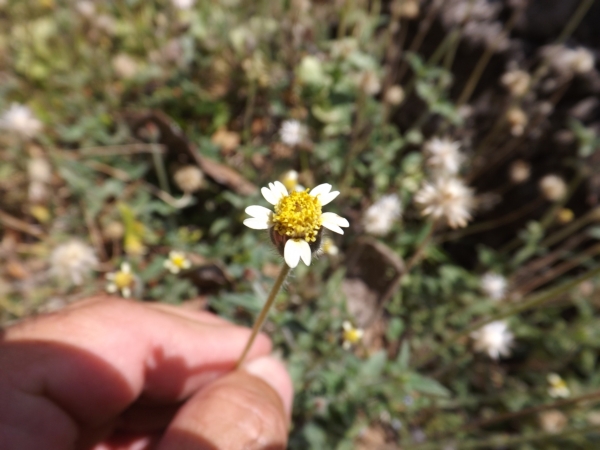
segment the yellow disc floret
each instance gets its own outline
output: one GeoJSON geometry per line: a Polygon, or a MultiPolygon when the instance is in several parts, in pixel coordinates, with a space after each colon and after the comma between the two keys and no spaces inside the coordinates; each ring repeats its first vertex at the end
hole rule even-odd
{"type": "Polygon", "coordinates": [[[134,281],[133,275],[129,272],[125,271],[119,271],[115,274],[113,282],[120,289],[122,289],[128,287],[132,285],[134,281]]]}
{"type": "Polygon", "coordinates": [[[274,212],[271,218],[275,231],[281,235],[287,236],[294,239],[303,239],[310,243],[316,241],[318,233],[321,227],[321,204],[318,198],[309,194],[308,190],[303,192],[293,192],[288,195],[283,197],[274,208],[274,212]]]}

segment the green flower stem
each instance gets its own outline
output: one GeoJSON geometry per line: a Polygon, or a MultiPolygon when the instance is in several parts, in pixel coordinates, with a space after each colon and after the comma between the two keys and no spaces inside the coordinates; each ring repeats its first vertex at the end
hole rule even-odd
{"type": "Polygon", "coordinates": [[[162,155],[162,148],[154,143],[151,146],[153,162],[158,178],[159,184],[162,190],[170,195],[170,190],[168,180],[164,163],[162,155]]]}
{"type": "MultiPolygon", "coordinates": [[[[420,47],[431,27],[439,10],[443,4],[443,0],[436,0],[429,8],[426,16],[419,24],[417,34],[410,44],[410,46],[406,52],[416,53],[420,47]]],[[[405,60],[402,63],[399,69],[396,79],[400,82],[405,74],[409,67],[405,60]]]]}
{"type": "Polygon", "coordinates": [[[540,246],[543,247],[549,247],[557,243],[570,236],[580,229],[592,222],[596,220],[600,217],[599,211],[594,208],[586,214],[575,220],[565,227],[552,234],[545,239],[541,241],[540,246]]]}
{"type": "Polygon", "coordinates": [[[538,198],[538,200],[525,205],[521,208],[517,209],[506,215],[492,220],[475,224],[465,228],[448,232],[440,237],[436,242],[436,245],[447,241],[456,240],[463,237],[503,226],[520,218],[529,213],[543,203],[543,199],[538,198]]]}
{"type": "Polygon", "coordinates": [[[291,268],[284,262],[282,266],[279,274],[260,313],[253,326],[252,332],[242,353],[236,364],[235,368],[238,369],[243,363],[257,336],[261,330],[266,319],[269,311],[275,300],[291,268]]]}
{"type": "Polygon", "coordinates": [[[243,118],[243,130],[242,134],[243,140],[245,144],[249,143],[251,139],[251,134],[252,116],[253,118],[257,91],[257,81],[252,77],[249,81],[248,89],[248,93],[246,105],[243,118]]]}
{"type": "Polygon", "coordinates": [[[527,294],[542,285],[560,276],[576,267],[585,263],[599,254],[600,254],[600,242],[575,256],[571,256],[562,263],[545,271],[539,276],[530,280],[530,281],[523,285],[518,287],[518,291],[523,293],[523,295],[527,294]]]}
{"type": "Polygon", "coordinates": [[[429,227],[427,233],[418,246],[413,255],[410,259],[406,264],[406,273],[408,273],[414,266],[420,262],[423,257],[425,253],[426,248],[430,242],[436,229],[437,221],[432,220],[425,226],[429,227]]]}
{"type": "Polygon", "coordinates": [[[462,337],[467,336],[471,333],[492,322],[504,319],[528,310],[537,307],[566,293],[581,283],[600,274],[600,266],[591,270],[581,276],[539,293],[530,295],[518,303],[502,310],[485,319],[479,320],[470,326],[448,338],[446,342],[436,349],[434,352],[415,364],[416,368],[421,367],[429,363],[442,350],[449,347],[462,337]]]}
{"type": "MultiPolygon", "coordinates": [[[[487,46],[484,52],[479,59],[474,69],[471,73],[468,80],[463,89],[457,101],[457,106],[461,106],[468,102],[479,81],[491,58],[495,52],[500,39],[497,39],[495,42],[487,46]]],[[[502,31],[502,36],[508,36],[512,30],[516,23],[518,18],[522,12],[520,8],[515,8],[509,20],[502,31]]],[[[446,68],[450,71],[450,66],[446,68]]]]}
{"type": "Polygon", "coordinates": [[[557,43],[564,43],[568,39],[578,26],[583,18],[595,1],[596,0],[582,0],[578,7],[567,23],[561,34],[557,39],[557,43]]]}
{"type": "Polygon", "coordinates": [[[600,398],[600,390],[596,390],[579,396],[559,400],[552,402],[515,411],[497,415],[487,419],[481,419],[463,426],[462,430],[468,431],[477,429],[516,418],[541,412],[546,410],[567,407],[581,402],[585,402],[589,404],[597,402],[600,398]]]}

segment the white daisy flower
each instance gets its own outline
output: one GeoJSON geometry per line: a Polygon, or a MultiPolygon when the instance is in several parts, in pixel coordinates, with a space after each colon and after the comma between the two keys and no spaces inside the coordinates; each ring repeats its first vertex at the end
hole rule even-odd
{"type": "Polygon", "coordinates": [[[400,200],[396,194],[390,194],[382,197],[365,211],[362,221],[366,232],[373,235],[382,236],[388,234],[393,225],[400,218],[401,212],[401,204],[400,200]]]}
{"type": "Polygon", "coordinates": [[[0,118],[0,128],[12,131],[24,137],[31,138],[38,134],[42,128],[42,124],[34,115],[30,108],[24,105],[16,103],[12,103],[8,110],[4,112],[0,118]]]}
{"type": "Polygon", "coordinates": [[[50,257],[50,272],[57,278],[61,280],[68,280],[74,285],[81,285],[84,279],[97,264],[98,262],[94,249],[79,240],[73,240],[60,245],[53,250],[50,257]]]}
{"type": "Polygon", "coordinates": [[[164,261],[164,267],[168,270],[173,274],[176,274],[183,270],[189,269],[191,267],[191,263],[186,257],[185,253],[177,251],[171,251],[167,260],[164,261]]]}
{"type": "Polygon", "coordinates": [[[505,297],[507,290],[508,283],[505,277],[499,274],[490,272],[485,274],[481,278],[481,288],[484,293],[493,300],[500,300],[505,297]]]}
{"type": "Polygon", "coordinates": [[[364,330],[355,327],[348,321],[344,321],[342,327],[343,325],[343,348],[346,350],[350,349],[354,345],[360,342],[364,334],[364,330]]]}
{"type": "Polygon", "coordinates": [[[271,239],[290,268],[295,268],[301,259],[306,265],[310,265],[312,253],[319,248],[323,227],[340,234],[344,234],[341,227],[349,227],[349,222],[344,218],[332,212],[322,213],[322,207],[330,203],[339,195],[339,191],[331,191],[332,186],[326,183],[315,187],[309,192],[308,190],[301,192],[296,191],[289,193],[281,182],[276,181],[267,187],[263,187],[261,191],[265,199],[274,206],[274,211],[259,205],[248,206],[245,211],[252,217],[244,220],[244,224],[250,228],[257,229],[269,229],[271,239]]]}
{"type": "Polygon", "coordinates": [[[123,297],[127,298],[131,297],[133,288],[135,284],[135,277],[131,270],[130,264],[126,262],[123,262],[120,267],[119,271],[106,274],[106,278],[109,282],[106,287],[106,291],[110,293],[115,293],[120,292],[123,297]]]}
{"type": "Polygon", "coordinates": [[[452,228],[466,227],[467,223],[472,217],[470,212],[473,204],[473,195],[472,190],[465,185],[459,178],[440,178],[431,183],[426,183],[415,195],[415,201],[421,208],[421,214],[424,216],[430,216],[434,219],[445,219],[448,225],[452,228]]]}
{"type": "Polygon", "coordinates": [[[305,126],[296,120],[287,120],[282,123],[279,133],[281,140],[283,143],[292,147],[298,145],[303,141],[307,134],[305,126]]]}
{"type": "Polygon", "coordinates": [[[457,174],[463,161],[463,156],[459,150],[460,144],[458,141],[452,141],[445,139],[433,138],[426,143],[424,147],[425,153],[427,155],[426,164],[438,174],[451,175],[457,174]]]}
{"type": "Polygon", "coordinates": [[[494,321],[471,333],[471,337],[474,341],[474,349],[479,352],[485,352],[493,359],[498,359],[502,356],[508,356],[510,353],[510,348],[513,343],[514,337],[508,328],[508,324],[504,321],[494,321]]]}

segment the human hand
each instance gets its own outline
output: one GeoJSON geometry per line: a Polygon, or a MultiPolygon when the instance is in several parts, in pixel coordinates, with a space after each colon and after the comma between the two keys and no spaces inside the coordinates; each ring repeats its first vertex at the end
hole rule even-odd
{"type": "Polygon", "coordinates": [[[270,341],[263,334],[257,338],[242,370],[232,371],[251,332],[206,312],[196,312],[162,304],[144,304],[107,297],[99,297],[76,304],[57,313],[30,319],[6,329],[0,337],[0,448],[5,450],[128,449],[190,450],[199,449],[284,449],[286,444],[293,392],[290,378],[282,364],[268,355],[271,349],[270,341]]]}

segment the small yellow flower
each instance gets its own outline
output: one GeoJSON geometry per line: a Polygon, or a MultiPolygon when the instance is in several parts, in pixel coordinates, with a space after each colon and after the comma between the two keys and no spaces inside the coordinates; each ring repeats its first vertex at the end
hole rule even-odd
{"type": "Polygon", "coordinates": [[[244,224],[250,228],[257,229],[270,229],[270,238],[290,268],[295,268],[301,259],[306,265],[310,265],[312,253],[319,249],[323,227],[340,234],[344,233],[341,227],[349,227],[349,221],[334,213],[328,212],[322,213],[322,207],[331,202],[339,195],[339,191],[331,191],[332,186],[326,183],[315,187],[311,190],[289,192],[281,182],[276,181],[267,187],[263,187],[261,191],[265,199],[274,206],[273,211],[265,207],[256,205],[250,206],[244,211],[252,217],[244,220],[244,224]]]}
{"type": "Polygon", "coordinates": [[[321,249],[323,253],[331,256],[335,256],[339,254],[339,250],[332,239],[328,237],[325,237],[324,239],[323,237],[321,249]]]}
{"type": "Polygon", "coordinates": [[[112,293],[120,292],[123,297],[128,298],[131,296],[133,287],[135,283],[135,277],[131,270],[130,264],[126,262],[121,264],[119,271],[106,274],[106,278],[109,282],[106,287],[107,292],[112,293]]]}
{"type": "Polygon", "coordinates": [[[303,191],[306,189],[302,185],[298,183],[299,175],[297,171],[293,170],[289,170],[283,174],[280,180],[289,192],[298,191],[303,191]]]}
{"type": "Polygon", "coordinates": [[[178,274],[181,270],[185,270],[191,267],[191,262],[188,260],[183,252],[172,251],[169,253],[169,257],[164,263],[164,267],[168,270],[173,274],[178,274]]]}
{"type": "Polygon", "coordinates": [[[570,396],[570,390],[567,385],[565,381],[559,375],[555,373],[547,374],[547,380],[550,386],[548,390],[549,395],[554,398],[565,398],[570,396]]]}
{"type": "Polygon", "coordinates": [[[364,330],[355,327],[348,321],[344,321],[342,325],[343,329],[343,348],[347,350],[352,346],[358,343],[362,338],[364,334],[364,330]]]}
{"type": "Polygon", "coordinates": [[[557,215],[558,221],[562,224],[566,224],[571,222],[574,218],[574,213],[571,209],[565,208],[561,208],[563,209],[560,209],[557,215]]]}

